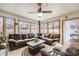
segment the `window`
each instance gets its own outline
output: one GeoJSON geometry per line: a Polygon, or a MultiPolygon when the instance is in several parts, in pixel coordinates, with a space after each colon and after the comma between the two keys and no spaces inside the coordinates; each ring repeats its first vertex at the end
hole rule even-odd
{"type": "Polygon", "coordinates": [[[47,34],[47,23],[42,23],[40,29],[41,27],[41,33],[45,34],[46,32],[47,34]]]}
{"type": "Polygon", "coordinates": [[[78,26],[79,28],[78,24],[79,20],[75,19],[73,20],[71,20],[70,23],[70,27],[71,29],[70,34],[76,34],[76,31],[78,31],[78,26]]]}
{"type": "Polygon", "coordinates": [[[79,39],[79,32],[78,34],[79,26],[79,19],[68,19],[70,20],[65,20],[64,23],[63,27],[64,25],[64,43],[71,39],[79,39]]]}
{"type": "Polygon", "coordinates": [[[44,33],[44,28],[43,24],[44,23],[40,24],[41,33],[44,33]]]}
{"type": "Polygon", "coordinates": [[[22,34],[30,33],[30,23],[28,23],[24,21],[19,21],[19,33],[22,34]]]}
{"type": "Polygon", "coordinates": [[[59,20],[54,20],[56,21],[49,22],[49,33],[58,34],[59,34],[60,27],[59,20]]]}
{"type": "Polygon", "coordinates": [[[10,18],[6,18],[6,33],[9,34],[13,34],[14,32],[14,19],[10,18]]]}
{"type": "Polygon", "coordinates": [[[0,32],[3,32],[3,17],[0,17],[0,32]]]}
{"type": "Polygon", "coordinates": [[[38,24],[34,23],[32,23],[31,26],[31,33],[37,34],[38,32],[38,24]]]}
{"type": "Polygon", "coordinates": [[[59,34],[59,30],[60,28],[59,24],[59,20],[57,20],[53,22],[53,26],[54,34],[59,34]]]}
{"type": "Polygon", "coordinates": [[[53,22],[49,22],[49,33],[53,33],[53,22]]]}

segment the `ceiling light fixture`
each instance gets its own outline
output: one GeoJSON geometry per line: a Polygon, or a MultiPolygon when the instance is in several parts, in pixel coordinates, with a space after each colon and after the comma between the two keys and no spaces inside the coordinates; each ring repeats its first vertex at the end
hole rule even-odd
{"type": "Polygon", "coordinates": [[[44,16],[42,14],[42,13],[37,13],[38,17],[44,16]]]}

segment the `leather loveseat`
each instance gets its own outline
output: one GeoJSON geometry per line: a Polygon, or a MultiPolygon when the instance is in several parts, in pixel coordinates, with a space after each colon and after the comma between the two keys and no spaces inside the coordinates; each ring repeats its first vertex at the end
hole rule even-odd
{"type": "Polygon", "coordinates": [[[43,38],[46,42],[46,44],[52,45],[52,43],[57,41],[58,42],[59,42],[60,36],[59,34],[53,34],[47,33],[43,36],[45,37],[43,38]]]}

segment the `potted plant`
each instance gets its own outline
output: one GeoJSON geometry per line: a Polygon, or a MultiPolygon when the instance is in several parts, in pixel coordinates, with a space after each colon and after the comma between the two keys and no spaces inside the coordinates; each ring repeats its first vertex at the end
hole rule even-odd
{"type": "Polygon", "coordinates": [[[0,34],[0,49],[4,48],[5,46],[6,37],[4,36],[2,32],[0,34]]]}
{"type": "Polygon", "coordinates": [[[34,41],[36,43],[40,40],[37,38],[35,38],[34,41]]]}
{"type": "Polygon", "coordinates": [[[42,36],[41,38],[42,34],[40,33],[38,33],[37,36],[39,39],[42,39],[42,36]]]}
{"type": "Polygon", "coordinates": [[[36,44],[39,40],[38,35],[36,35],[34,39],[34,41],[36,44]]]}

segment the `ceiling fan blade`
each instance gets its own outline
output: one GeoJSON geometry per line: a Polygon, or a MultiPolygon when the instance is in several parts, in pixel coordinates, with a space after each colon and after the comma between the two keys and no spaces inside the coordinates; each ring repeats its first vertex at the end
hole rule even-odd
{"type": "Polygon", "coordinates": [[[41,3],[37,3],[38,7],[38,12],[39,14],[42,10],[41,6],[42,4],[41,3]]]}
{"type": "Polygon", "coordinates": [[[38,13],[42,12],[41,11],[41,6],[38,10],[38,13]]]}
{"type": "Polygon", "coordinates": [[[42,13],[52,13],[52,11],[42,11],[42,13]]]}
{"type": "Polygon", "coordinates": [[[39,13],[37,12],[27,12],[30,13],[39,13]]]}

